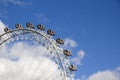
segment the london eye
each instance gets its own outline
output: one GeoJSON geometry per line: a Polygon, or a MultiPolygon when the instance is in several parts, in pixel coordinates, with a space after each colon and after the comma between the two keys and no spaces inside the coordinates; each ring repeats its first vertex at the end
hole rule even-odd
{"type": "MultiPolygon", "coordinates": [[[[62,48],[61,44],[62,46],[65,43],[63,39],[61,38],[56,38],[55,40],[54,36],[56,35],[54,31],[51,29],[47,29],[41,24],[39,24],[35,27],[32,23],[28,22],[26,24],[26,28],[24,27],[20,24],[15,24],[15,29],[11,29],[7,28],[4,29],[4,33],[0,35],[0,48],[1,48],[7,45],[12,45],[18,43],[16,42],[26,41],[30,43],[31,44],[38,44],[36,45],[42,49],[38,52],[40,53],[33,54],[27,53],[27,54],[23,56],[24,61],[23,64],[19,65],[17,63],[18,61],[19,63],[21,59],[20,57],[15,55],[11,55],[10,57],[11,59],[11,56],[15,56],[15,59],[13,60],[12,61],[17,64],[15,66],[24,66],[20,72],[18,73],[22,73],[13,80],[17,80],[51,80],[74,80],[74,71],[78,70],[77,69],[77,67],[73,64],[70,63],[69,56],[73,55],[71,54],[73,53],[69,50],[62,48]],[[30,74],[36,76],[36,78],[34,79],[31,78],[33,77],[27,78],[24,77],[28,75],[30,74]],[[43,65],[47,60],[47,69],[45,69],[43,65]],[[37,59],[37,61],[35,60],[32,59],[37,59]],[[37,76],[35,75],[36,73],[37,75],[37,76]],[[28,58],[29,56],[29,60],[28,58]],[[27,75],[25,75],[26,73],[27,75]],[[51,62],[53,63],[50,63],[51,62]],[[29,74],[28,73],[29,71],[29,74]]],[[[10,54],[6,54],[5,56],[9,57],[10,54]]],[[[16,72],[12,71],[11,71],[12,73],[17,74],[16,72]]],[[[22,55],[22,52],[19,51],[19,55],[21,53],[22,55]]],[[[7,79],[11,78],[11,76],[10,75],[7,79]]],[[[13,76],[14,78],[14,75],[13,76]]]]}

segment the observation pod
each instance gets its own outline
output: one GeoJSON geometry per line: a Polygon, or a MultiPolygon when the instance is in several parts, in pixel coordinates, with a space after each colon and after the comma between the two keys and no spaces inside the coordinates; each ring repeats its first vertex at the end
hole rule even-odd
{"type": "Polygon", "coordinates": [[[20,24],[15,24],[15,27],[18,29],[23,29],[22,25],[20,24]]]}
{"type": "Polygon", "coordinates": [[[50,29],[48,31],[47,29],[47,34],[52,35],[50,36],[55,36],[55,32],[50,29]]]}
{"type": "Polygon", "coordinates": [[[29,22],[26,23],[27,28],[34,28],[33,24],[29,22]]]}
{"type": "Polygon", "coordinates": [[[61,38],[57,38],[59,39],[56,39],[56,42],[60,44],[64,44],[64,40],[61,39],[61,38]]]}
{"type": "Polygon", "coordinates": [[[67,50],[64,50],[63,53],[67,56],[71,56],[72,55],[71,51],[67,50]]]}
{"type": "Polygon", "coordinates": [[[39,24],[38,23],[37,28],[41,30],[45,30],[45,27],[43,25],[39,24]]]}
{"type": "Polygon", "coordinates": [[[71,64],[69,67],[70,70],[73,71],[77,71],[77,67],[75,65],[71,64]]]}
{"type": "Polygon", "coordinates": [[[4,28],[4,30],[6,33],[10,32],[10,29],[8,28],[4,28]]]}

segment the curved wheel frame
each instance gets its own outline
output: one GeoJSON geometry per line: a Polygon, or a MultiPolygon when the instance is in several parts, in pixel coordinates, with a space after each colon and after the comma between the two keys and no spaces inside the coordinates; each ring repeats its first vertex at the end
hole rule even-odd
{"type": "Polygon", "coordinates": [[[27,28],[25,29],[15,29],[1,35],[0,36],[0,46],[1,46],[7,43],[8,41],[15,40],[15,39],[18,40],[22,38],[23,40],[25,39],[30,40],[28,39],[33,40],[34,40],[41,43],[42,45],[48,48],[50,48],[50,50],[55,50],[56,52],[57,57],[60,62],[61,67],[63,71],[63,80],[68,80],[68,78],[71,80],[73,80],[73,71],[69,70],[69,64],[70,66],[69,58],[63,54],[63,50],[58,43],[55,43],[57,42],[53,39],[54,38],[43,31],[39,30],[38,30],[27,28]],[[25,36],[28,35],[30,36],[25,36]],[[20,36],[22,37],[17,37],[20,36]]]}

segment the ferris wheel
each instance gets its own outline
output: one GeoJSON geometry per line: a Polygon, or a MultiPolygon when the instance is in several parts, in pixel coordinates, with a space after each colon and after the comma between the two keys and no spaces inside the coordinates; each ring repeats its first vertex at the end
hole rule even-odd
{"type": "MultiPolygon", "coordinates": [[[[40,24],[38,24],[36,28],[35,28],[33,24],[29,22],[26,23],[27,28],[22,28],[24,27],[20,24],[15,24],[16,29],[12,29],[6,28],[4,30],[5,34],[4,32],[1,36],[0,34],[0,48],[5,45],[11,44],[12,43],[26,40],[29,41],[34,41],[40,46],[42,46],[42,50],[37,54],[28,54],[24,56],[25,60],[24,58],[24,64],[21,64],[25,67],[23,67],[23,71],[21,71],[22,74],[26,74],[26,73],[31,71],[32,76],[33,75],[36,74],[38,75],[36,79],[32,79],[26,78],[29,80],[74,80],[74,71],[78,70],[77,69],[77,67],[75,65],[71,64],[68,57],[72,55],[71,51],[65,49],[65,50],[60,46],[64,44],[64,40],[63,40],[60,38],[54,39],[55,33],[54,31],[50,29],[46,30],[44,26],[40,24]],[[42,66],[44,62],[45,63],[44,59],[54,62],[52,64],[46,65],[48,66],[46,70],[44,70],[44,66],[42,66]],[[35,60],[34,62],[32,57],[32,59],[27,59],[30,55],[34,56],[34,58],[38,58],[39,60],[38,64],[33,68],[32,66],[35,64],[35,60]],[[28,63],[26,62],[29,62],[29,66],[27,66],[28,63]],[[41,51],[43,50],[44,52],[41,51]],[[38,69],[39,68],[41,69],[38,69]],[[41,73],[43,74],[40,74],[41,73]],[[49,76],[46,76],[47,75],[49,76]]],[[[19,76],[18,78],[15,78],[15,80],[27,80],[24,77],[26,76],[24,75],[19,76]]],[[[14,62],[18,62],[19,61],[19,57],[16,61],[15,59],[14,62]]]]}

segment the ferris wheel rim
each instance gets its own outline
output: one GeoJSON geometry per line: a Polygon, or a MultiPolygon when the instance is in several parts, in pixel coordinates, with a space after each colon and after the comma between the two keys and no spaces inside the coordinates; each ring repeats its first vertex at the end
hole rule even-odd
{"type": "MultiPolygon", "coordinates": [[[[65,80],[68,80],[67,75],[65,68],[65,66],[62,62],[62,60],[60,56],[59,57],[59,53],[57,49],[59,47],[54,44],[56,43],[54,43],[50,40],[51,38],[49,40],[48,36],[44,35],[42,32],[38,31],[37,31],[33,29],[25,28],[27,29],[16,29],[9,31],[11,32],[4,33],[0,35],[0,39],[2,36],[8,35],[6,34],[12,33],[16,31],[25,31],[23,30],[34,32],[32,33],[38,34],[42,36],[48,40],[53,46],[57,53],[59,58],[62,65],[62,68],[64,72],[64,76],[65,80]]],[[[16,36],[14,36],[10,38],[11,39],[12,38],[16,36]]],[[[7,41],[10,39],[7,40],[5,41],[7,41]]],[[[4,41],[3,44],[5,43],[4,41]]],[[[19,35],[21,35],[20,33],[19,35]]],[[[52,40],[54,40],[53,38],[52,40]]],[[[1,43],[0,45],[1,47],[1,43]]]]}

